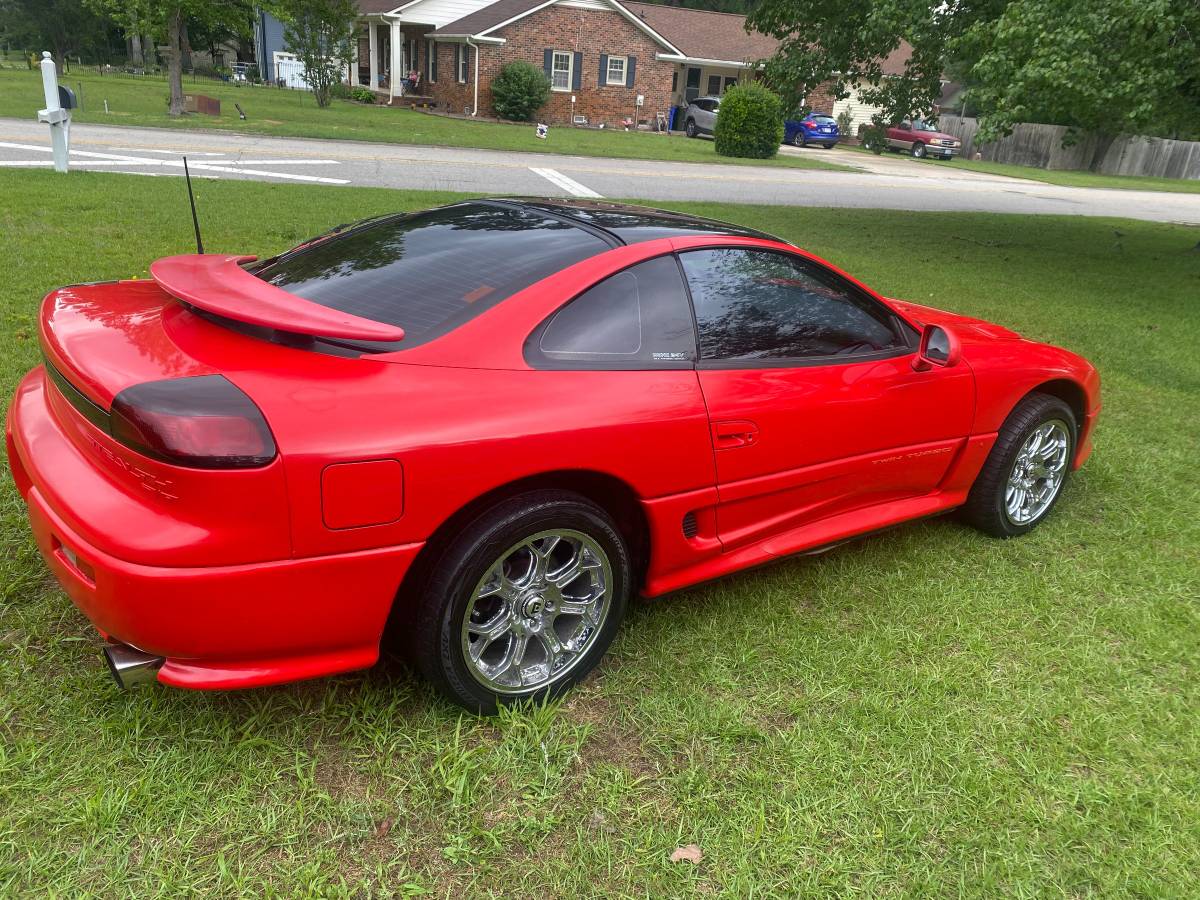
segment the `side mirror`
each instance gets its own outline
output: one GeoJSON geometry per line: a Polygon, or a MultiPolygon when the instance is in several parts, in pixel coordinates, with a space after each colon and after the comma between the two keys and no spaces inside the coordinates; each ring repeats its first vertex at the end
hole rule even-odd
{"type": "Polygon", "coordinates": [[[927,371],[935,367],[948,368],[957,364],[961,355],[961,345],[956,335],[946,327],[932,324],[926,325],[922,333],[918,353],[913,362],[913,368],[917,371],[927,371]]]}

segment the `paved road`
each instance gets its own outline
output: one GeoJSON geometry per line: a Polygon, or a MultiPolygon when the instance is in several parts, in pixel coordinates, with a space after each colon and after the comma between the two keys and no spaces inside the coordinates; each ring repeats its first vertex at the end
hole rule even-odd
{"type": "MultiPolygon", "coordinates": [[[[893,157],[877,158],[850,151],[784,148],[785,153],[799,153],[856,167],[854,172],[609,159],[543,154],[287,138],[207,132],[76,124],[72,131],[72,165],[79,168],[162,176],[181,174],[180,156],[186,152],[193,175],[215,178],[509,194],[630,198],[647,201],[700,200],[780,205],[1098,215],[1200,224],[1200,195],[1062,187],[924,164],[893,157]]],[[[0,168],[45,167],[50,165],[47,127],[31,121],[0,119],[0,168]]]]}

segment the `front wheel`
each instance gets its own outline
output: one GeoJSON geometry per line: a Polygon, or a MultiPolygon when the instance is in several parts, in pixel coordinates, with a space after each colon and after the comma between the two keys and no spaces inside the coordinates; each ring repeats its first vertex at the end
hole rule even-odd
{"type": "Polygon", "coordinates": [[[1059,398],[1034,392],[1020,402],[1002,426],[995,443],[969,494],[963,513],[966,520],[979,529],[996,537],[1011,537],[1028,533],[1047,516],[1055,504],[1069,475],[1077,438],[1077,426],[1071,408],[1059,398]]]}
{"type": "Polygon", "coordinates": [[[915,142],[912,146],[911,150],[911,154],[914,158],[921,159],[926,156],[926,150],[925,145],[919,142],[915,142]]]}
{"type": "Polygon", "coordinates": [[[416,617],[413,650],[415,664],[448,698],[473,711],[493,714],[499,705],[558,696],[585,677],[605,654],[623,619],[632,582],[629,553],[622,535],[606,512],[578,495],[560,491],[539,491],[507,500],[475,520],[443,553],[433,568],[416,617]]]}

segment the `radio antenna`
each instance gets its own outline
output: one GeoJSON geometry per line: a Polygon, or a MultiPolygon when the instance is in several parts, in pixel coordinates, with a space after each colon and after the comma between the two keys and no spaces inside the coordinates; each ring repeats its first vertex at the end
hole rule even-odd
{"type": "Polygon", "coordinates": [[[203,254],[204,252],[198,220],[195,202],[189,170],[186,156],[183,156],[183,163],[194,229],[197,254],[203,254]]]}

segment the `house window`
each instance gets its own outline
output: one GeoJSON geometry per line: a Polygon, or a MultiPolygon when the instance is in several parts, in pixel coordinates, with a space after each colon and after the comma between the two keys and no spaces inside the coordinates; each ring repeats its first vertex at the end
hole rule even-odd
{"type": "Polygon", "coordinates": [[[707,94],[711,96],[719,96],[721,92],[721,85],[722,79],[720,75],[709,75],[707,83],[707,94]]]}
{"type": "Polygon", "coordinates": [[[469,51],[469,47],[465,45],[459,45],[458,66],[457,79],[459,83],[466,83],[469,79],[469,64],[470,58],[469,51]]]}
{"type": "Polygon", "coordinates": [[[731,87],[735,87],[738,83],[738,79],[735,77],[725,77],[722,92],[729,90],[731,87]]]}
{"type": "Polygon", "coordinates": [[[607,59],[606,85],[617,85],[626,86],[627,57],[623,56],[615,56],[609,55],[607,59]]]}
{"type": "Polygon", "coordinates": [[[573,54],[565,51],[554,51],[552,58],[551,81],[553,90],[563,92],[571,90],[573,72],[573,54]]]}

